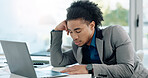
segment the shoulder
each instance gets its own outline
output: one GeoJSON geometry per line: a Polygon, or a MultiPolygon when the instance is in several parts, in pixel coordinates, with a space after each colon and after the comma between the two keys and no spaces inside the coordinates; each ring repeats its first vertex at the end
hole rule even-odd
{"type": "Polygon", "coordinates": [[[104,32],[108,32],[119,31],[125,31],[122,27],[122,26],[117,25],[115,26],[109,26],[103,29],[102,30],[103,34],[104,32]]]}
{"type": "Polygon", "coordinates": [[[102,30],[102,35],[104,36],[109,35],[113,35],[123,34],[127,34],[127,33],[123,28],[122,26],[117,25],[115,26],[109,26],[103,29],[102,30]],[[117,34],[117,33],[118,33],[119,34],[117,34]]]}
{"type": "Polygon", "coordinates": [[[100,39],[110,38],[114,36],[112,35],[117,36],[118,34],[116,33],[126,34],[125,30],[121,27],[123,26],[119,26],[115,25],[117,26],[109,26],[104,28],[104,27],[96,29],[97,31],[97,36],[96,37],[100,39]]]}
{"type": "Polygon", "coordinates": [[[126,43],[131,42],[130,38],[128,34],[123,28],[122,26],[108,26],[110,27],[106,27],[104,30],[103,28],[102,32],[104,40],[108,40],[109,38],[110,42],[111,40],[113,44],[114,43],[118,44],[118,45],[122,43],[126,43]]]}

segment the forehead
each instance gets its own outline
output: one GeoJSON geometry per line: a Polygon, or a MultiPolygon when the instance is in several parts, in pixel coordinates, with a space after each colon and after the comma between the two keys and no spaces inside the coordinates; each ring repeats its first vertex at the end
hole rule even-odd
{"type": "Polygon", "coordinates": [[[76,28],[83,28],[87,26],[87,22],[85,20],[81,19],[74,19],[76,20],[71,20],[67,21],[67,25],[68,29],[72,30],[76,28]]]}

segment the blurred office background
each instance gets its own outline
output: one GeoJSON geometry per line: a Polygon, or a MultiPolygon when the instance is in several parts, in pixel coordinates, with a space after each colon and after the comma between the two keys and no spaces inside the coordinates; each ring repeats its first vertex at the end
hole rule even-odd
{"type": "MultiPolygon", "coordinates": [[[[67,14],[66,10],[74,0],[0,0],[0,40],[1,40],[22,41],[27,43],[30,53],[40,52],[45,51],[49,48],[50,48],[50,31],[55,28],[56,24],[57,25],[66,18],[66,14],[67,14]]],[[[144,61],[143,59],[144,66],[148,68],[148,63],[145,61],[148,60],[148,4],[148,0],[140,0],[140,2],[133,0],[89,0],[98,4],[98,5],[102,10],[104,18],[104,20],[102,28],[104,28],[111,25],[121,25],[127,32],[131,38],[136,51],[141,50],[144,52],[144,61]],[[139,17],[139,26],[136,26],[136,22],[139,17]]],[[[67,34],[63,34],[63,47],[66,47],[71,46],[72,41],[71,37],[66,35],[67,34]]],[[[0,53],[3,54],[3,52],[1,46],[0,47],[0,53]]]]}

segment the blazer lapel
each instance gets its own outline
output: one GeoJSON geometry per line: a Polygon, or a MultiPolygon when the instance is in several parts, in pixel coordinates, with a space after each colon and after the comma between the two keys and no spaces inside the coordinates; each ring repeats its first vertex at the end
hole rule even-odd
{"type": "MultiPolygon", "coordinates": [[[[103,60],[103,39],[102,41],[103,36],[102,33],[102,29],[101,31],[98,27],[96,30],[97,31],[96,34],[96,41],[97,49],[99,54],[100,60],[103,64],[104,63],[103,60]]],[[[77,52],[77,60],[79,63],[80,65],[82,62],[82,56],[83,58],[82,51],[82,47],[78,47],[77,52]]]]}
{"type": "Polygon", "coordinates": [[[96,39],[96,44],[99,55],[100,59],[101,62],[104,63],[103,60],[103,40],[101,40],[97,38],[96,39]]]}
{"type": "Polygon", "coordinates": [[[77,52],[77,60],[79,63],[80,65],[82,62],[82,47],[78,47],[77,52]]]}

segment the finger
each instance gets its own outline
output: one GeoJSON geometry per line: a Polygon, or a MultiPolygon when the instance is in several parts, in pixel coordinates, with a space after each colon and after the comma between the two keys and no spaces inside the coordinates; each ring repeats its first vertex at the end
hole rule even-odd
{"type": "Polygon", "coordinates": [[[72,75],[77,74],[81,74],[81,73],[77,71],[74,71],[66,73],[72,75]]]}
{"type": "Polygon", "coordinates": [[[67,68],[61,71],[63,73],[68,72],[75,71],[75,69],[71,67],[67,68]]]}
{"type": "Polygon", "coordinates": [[[65,19],[65,30],[68,31],[67,21],[65,19]]]}
{"type": "Polygon", "coordinates": [[[74,75],[74,73],[73,72],[69,72],[66,74],[74,75]]]}
{"type": "Polygon", "coordinates": [[[65,26],[65,30],[68,31],[68,28],[66,24],[65,26]]]}
{"type": "Polygon", "coordinates": [[[59,72],[63,73],[68,72],[68,70],[66,69],[59,72]]]}
{"type": "Polygon", "coordinates": [[[67,32],[67,35],[69,35],[69,31],[65,31],[67,32]]]}
{"type": "Polygon", "coordinates": [[[65,29],[67,33],[67,35],[69,35],[69,31],[67,25],[65,25],[65,29]]]}
{"type": "Polygon", "coordinates": [[[70,72],[71,71],[70,68],[67,68],[59,72],[65,73],[66,72],[70,72]]]}

